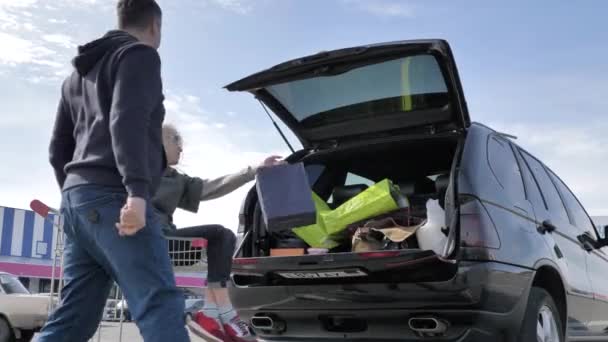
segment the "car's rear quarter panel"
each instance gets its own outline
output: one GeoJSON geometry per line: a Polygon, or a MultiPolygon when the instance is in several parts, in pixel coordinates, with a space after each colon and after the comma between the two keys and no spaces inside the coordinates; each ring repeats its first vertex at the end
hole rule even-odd
{"type": "Polygon", "coordinates": [[[458,190],[460,195],[471,195],[480,200],[490,216],[494,224],[500,240],[500,248],[496,249],[480,248],[462,248],[460,257],[467,260],[490,260],[503,262],[529,268],[533,268],[538,261],[544,258],[552,258],[553,253],[536,229],[537,225],[533,209],[529,202],[521,199],[510,198],[510,193],[504,189],[508,186],[500,184],[490,167],[488,155],[488,140],[495,132],[483,125],[473,124],[468,131],[461,161],[458,182],[458,190]]]}

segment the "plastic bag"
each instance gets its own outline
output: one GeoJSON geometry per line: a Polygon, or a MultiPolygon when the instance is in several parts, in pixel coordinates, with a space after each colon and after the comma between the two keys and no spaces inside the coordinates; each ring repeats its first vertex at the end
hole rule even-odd
{"type": "Polygon", "coordinates": [[[362,227],[358,228],[353,236],[352,243],[352,252],[364,252],[378,250],[386,250],[405,249],[411,247],[407,240],[415,234],[422,224],[415,226],[406,227],[397,224],[393,218],[388,217],[380,220],[373,220],[369,221],[362,227]]]}
{"type": "Polygon", "coordinates": [[[316,223],[312,225],[295,228],[291,229],[296,235],[307,243],[310,247],[318,248],[331,249],[339,245],[339,243],[331,239],[324,226],[323,218],[320,216],[324,213],[331,211],[326,202],[321,199],[318,195],[313,192],[312,197],[316,210],[316,223]]]}
{"type": "Polygon", "coordinates": [[[348,225],[362,220],[380,215],[398,209],[398,207],[392,192],[396,190],[390,180],[386,179],[370,187],[358,195],[352,198],[334,210],[329,210],[320,212],[321,220],[317,219],[317,222],[322,221],[326,231],[330,236],[346,229],[348,225]]]}
{"type": "Polygon", "coordinates": [[[446,227],[445,212],[440,206],[438,200],[431,200],[433,199],[427,201],[426,205],[428,221],[419,229],[416,235],[421,249],[424,250],[433,250],[438,255],[442,255],[448,240],[448,237],[441,230],[446,227]]]}

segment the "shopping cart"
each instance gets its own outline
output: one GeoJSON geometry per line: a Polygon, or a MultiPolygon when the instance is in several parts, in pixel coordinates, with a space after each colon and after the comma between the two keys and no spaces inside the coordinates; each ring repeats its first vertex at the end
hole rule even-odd
{"type": "MultiPolygon", "coordinates": [[[[165,237],[168,244],[169,254],[173,269],[175,274],[199,274],[206,272],[207,266],[206,251],[207,241],[199,238],[169,237],[165,237]]],[[[56,245],[53,248],[52,255],[53,265],[51,277],[51,286],[49,300],[49,315],[61,301],[61,293],[64,285],[63,270],[65,237],[63,227],[63,218],[59,210],[50,207],[38,200],[33,200],[30,205],[31,209],[46,220],[52,221],[49,215],[55,215],[60,219],[56,222],[53,222],[53,226],[57,231],[56,245]],[[57,300],[52,299],[57,295],[57,300]]],[[[125,321],[130,321],[130,316],[124,295],[116,283],[114,292],[107,301],[103,313],[103,320],[110,321],[119,322],[119,342],[122,342],[124,325],[125,321]]],[[[92,341],[101,341],[103,321],[102,320],[92,341]]]]}

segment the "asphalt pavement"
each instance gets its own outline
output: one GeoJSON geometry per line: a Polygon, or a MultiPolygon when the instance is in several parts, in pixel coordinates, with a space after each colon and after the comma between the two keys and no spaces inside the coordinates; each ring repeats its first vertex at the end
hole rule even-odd
{"type": "MultiPolygon", "coordinates": [[[[122,332],[122,340],[121,337],[121,332],[120,323],[116,322],[102,322],[96,334],[89,342],[120,342],[118,341],[127,342],[143,342],[143,339],[140,334],[139,331],[134,323],[123,323],[122,332]]],[[[202,341],[202,340],[190,334],[191,340],[193,342],[202,341]]]]}

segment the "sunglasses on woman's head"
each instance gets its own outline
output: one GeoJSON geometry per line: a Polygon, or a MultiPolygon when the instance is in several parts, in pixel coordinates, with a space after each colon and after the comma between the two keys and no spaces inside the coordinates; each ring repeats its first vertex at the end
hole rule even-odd
{"type": "Polygon", "coordinates": [[[174,143],[181,147],[182,145],[182,139],[180,135],[175,134],[175,135],[172,136],[172,139],[174,143]]]}

